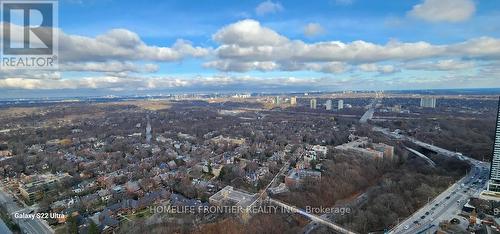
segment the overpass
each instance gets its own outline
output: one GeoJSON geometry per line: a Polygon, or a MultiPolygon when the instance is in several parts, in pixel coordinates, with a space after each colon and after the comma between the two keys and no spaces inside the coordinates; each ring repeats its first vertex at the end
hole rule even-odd
{"type": "Polygon", "coordinates": [[[457,157],[461,160],[466,160],[466,157],[465,157],[460,153],[455,152],[444,149],[427,143],[423,142],[420,141],[410,137],[406,137],[407,140],[421,147],[435,152],[442,155],[450,157],[457,157]]]}
{"type": "Polygon", "coordinates": [[[294,206],[289,205],[277,200],[270,198],[266,200],[272,204],[279,206],[288,211],[296,213],[304,216],[316,222],[324,225],[330,228],[339,233],[348,234],[355,234],[355,232],[351,231],[340,226],[327,219],[321,217],[307,212],[294,206]]]}
{"type": "Polygon", "coordinates": [[[377,131],[394,138],[397,139],[403,140],[407,140],[421,147],[445,156],[452,157],[456,157],[460,159],[461,160],[471,160],[471,158],[466,157],[462,155],[463,154],[457,152],[451,151],[438,147],[434,145],[423,142],[411,137],[400,134],[393,132],[392,133],[389,129],[378,127],[371,128],[375,131],[377,131]]]}
{"type": "Polygon", "coordinates": [[[430,165],[433,167],[437,166],[436,165],[434,162],[425,155],[421,153],[416,150],[412,149],[413,148],[407,147],[405,145],[405,148],[419,157],[423,159],[430,165]]]}

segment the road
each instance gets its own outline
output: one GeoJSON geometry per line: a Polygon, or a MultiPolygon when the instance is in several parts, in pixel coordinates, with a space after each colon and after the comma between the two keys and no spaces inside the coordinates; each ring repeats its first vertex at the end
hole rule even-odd
{"type": "Polygon", "coordinates": [[[374,127],[375,130],[397,139],[406,139],[424,148],[431,150],[448,157],[456,157],[471,164],[472,167],[470,172],[431,201],[414,213],[408,218],[389,231],[389,233],[401,233],[405,234],[416,233],[434,233],[438,228],[440,222],[444,220],[450,220],[453,218],[460,218],[456,215],[461,211],[462,206],[472,197],[477,197],[486,186],[486,179],[489,173],[489,164],[463,155],[460,153],[447,150],[415,139],[410,137],[401,135],[379,127],[374,127]]]}
{"type": "Polygon", "coordinates": [[[4,224],[3,220],[0,219],[0,233],[5,234],[10,234],[12,233],[5,223],[4,224]]]}
{"type": "Polygon", "coordinates": [[[388,233],[400,233],[404,234],[417,233],[434,233],[437,229],[440,222],[444,220],[450,220],[454,218],[459,218],[458,214],[459,214],[463,205],[472,197],[477,196],[484,188],[487,182],[477,183],[477,181],[479,176],[486,176],[488,173],[488,167],[483,163],[476,164],[473,164],[473,169],[467,175],[451,186],[446,190],[393,229],[388,233]]]}
{"type": "Polygon", "coordinates": [[[408,147],[405,147],[405,148],[419,157],[425,160],[430,166],[434,167],[437,165],[434,162],[425,155],[419,152],[418,151],[408,147]]]}
{"type": "MultiPolygon", "coordinates": [[[[27,219],[15,218],[13,217],[14,222],[16,222],[20,227],[23,233],[30,234],[50,234],[54,233],[53,229],[44,221],[36,218],[32,219],[27,219]]],[[[27,208],[20,208],[11,196],[4,188],[0,186],[0,203],[5,206],[7,210],[12,216],[16,213],[20,214],[24,212],[28,214],[27,208]]]]}
{"type": "Polygon", "coordinates": [[[392,137],[396,139],[405,140],[407,140],[421,147],[435,152],[445,156],[452,157],[456,157],[462,160],[473,160],[477,161],[477,160],[464,156],[460,153],[459,152],[455,152],[438,147],[434,145],[423,142],[411,137],[392,132],[388,129],[379,127],[373,127],[372,129],[379,132],[383,133],[388,136],[392,137]]]}
{"type": "Polygon", "coordinates": [[[375,109],[380,100],[376,99],[375,99],[368,105],[369,107],[368,109],[360,119],[359,123],[367,123],[368,120],[373,118],[374,112],[375,114],[375,109]]]}
{"type": "Polygon", "coordinates": [[[375,110],[373,107],[369,109],[368,109],[362,117],[361,116],[360,123],[367,123],[368,120],[373,118],[373,117],[375,110]]]}

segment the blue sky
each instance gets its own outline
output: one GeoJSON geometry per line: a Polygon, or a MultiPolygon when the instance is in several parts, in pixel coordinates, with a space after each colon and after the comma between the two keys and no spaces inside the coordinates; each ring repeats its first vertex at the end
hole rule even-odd
{"type": "Polygon", "coordinates": [[[35,75],[30,71],[0,71],[0,89],[10,90],[8,95],[34,90],[97,90],[101,93],[108,91],[113,93],[156,92],[174,90],[258,91],[275,89],[280,91],[317,90],[333,91],[342,90],[464,88],[500,87],[500,25],[493,22],[500,22],[500,2],[491,0],[364,0],[286,1],[171,1],[59,0],[60,51],[60,71],[40,71],[35,75]]]}

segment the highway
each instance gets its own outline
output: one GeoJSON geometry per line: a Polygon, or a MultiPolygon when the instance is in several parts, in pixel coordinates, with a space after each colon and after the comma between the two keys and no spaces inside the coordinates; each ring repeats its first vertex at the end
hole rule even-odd
{"type": "Polygon", "coordinates": [[[10,234],[12,233],[7,226],[3,221],[3,220],[0,219],[0,233],[5,234],[10,234]]]}
{"type": "Polygon", "coordinates": [[[434,233],[437,229],[440,222],[444,220],[450,220],[454,218],[460,219],[458,215],[460,212],[463,205],[467,202],[470,197],[477,196],[486,184],[485,182],[477,183],[478,177],[481,176],[486,176],[488,172],[488,168],[481,164],[475,164],[471,172],[431,201],[393,229],[392,229],[390,233],[418,233],[425,232],[434,233]]]}
{"type": "Polygon", "coordinates": [[[440,222],[444,220],[449,220],[456,218],[464,222],[466,221],[457,216],[461,211],[463,205],[472,197],[477,197],[486,186],[486,179],[489,173],[489,164],[463,155],[457,152],[453,152],[439,147],[422,142],[413,138],[401,135],[379,127],[374,127],[375,130],[397,139],[406,139],[424,148],[431,150],[448,157],[456,157],[462,160],[468,161],[471,165],[471,171],[465,176],[417,211],[393,228],[389,233],[407,234],[414,233],[434,233],[438,228],[440,222]]]}
{"type": "Polygon", "coordinates": [[[19,214],[24,212],[28,214],[27,208],[20,208],[8,192],[5,191],[3,187],[0,186],[0,203],[5,206],[7,210],[11,215],[13,219],[20,227],[22,232],[26,234],[50,234],[54,233],[53,229],[44,221],[36,218],[32,219],[28,219],[14,218],[14,214],[18,213],[19,214]]]}
{"type": "Polygon", "coordinates": [[[461,153],[457,152],[450,151],[436,146],[423,142],[411,137],[392,132],[388,129],[379,127],[373,127],[372,129],[379,132],[383,133],[388,136],[392,137],[396,139],[405,140],[407,140],[421,147],[435,152],[445,156],[452,157],[457,157],[462,160],[472,160],[480,162],[480,161],[464,156],[461,153]]]}
{"type": "Polygon", "coordinates": [[[378,99],[374,99],[368,106],[370,107],[368,109],[360,119],[359,122],[362,123],[367,123],[368,120],[373,118],[374,112],[375,114],[375,109],[379,101],[378,99]]]}
{"type": "Polygon", "coordinates": [[[361,123],[367,123],[368,120],[373,118],[373,117],[375,110],[373,107],[371,108],[365,112],[365,114],[361,117],[360,122],[361,123]]]}

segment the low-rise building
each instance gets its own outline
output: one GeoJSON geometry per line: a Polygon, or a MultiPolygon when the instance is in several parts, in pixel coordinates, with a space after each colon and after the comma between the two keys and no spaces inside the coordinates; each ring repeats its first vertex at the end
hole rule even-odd
{"type": "Polygon", "coordinates": [[[300,186],[305,179],[320,180],[321,178],[321,172],[317,171],[302,169],[291,169],[288,174],[285,178],[285,183],[288,188],[292,188],[300,186]]]}
{"type": "Polygon", "coordinates": [[[128,193],[138,193],[140,189],[140,187],[137,181],[128,181],[125,185],[125,187],[128,193]]]}
{"type": "Polygon", "coordinates": [[[371,143],[371,140],[366,137],[362,137],[345,144],[335,147],[335,148],[340,150],[351,151],[359,153],[364,156],[380,159],[386,158],[387,159],[393,159],[394,155],[394,147],[381,143],[371,143]]]}
{"type": "Polygon", "coordinates": [[[239,139],[235,138],[225,137],[221,135],[218,136],[211,139],[211,141],[215,143],[223,143],[225,142],[237,145],[243,145],[245,143],[245,139],[241,138],[239,139]]]}
{"type": "Polygon", "coordinates": [[[285,183],[280,183],[280,185],[268,189],[270,193],[270,194],[274,195],[282,193],[287,192],[289,191],[285,183]]]}
{"type": "Polygon", "coordinates": [[[19,184],[19,190],[21,195],[26,201],[30,202],[34,202],[39,200],[46,194],[53,192],[56,186],[62,178],[70,177],[68,173],[60,174],[48,174],[44,174],[33,176],[29,176],[23,179],[19,184]]]}
{"type": "Polygon", "coordinates": [[[246,192],[234,189],[232,186],[226,186],[221,190],[216,193],[209,198],[210,204],[217,206],[230,205],[234,205],[240,208],[242,212],[241,213],[243,220],[247,221],[250,216],[250,209],[255,206],[259,205],[259,194],[250,194],[246,192]]]}
{"type": "Polygon", "coordinates": [[[112,197],[112,196],[111,192],[107,189],[102,189],[98,191],[98,194],[102,201],[105,202],[109,201],[112,197]]]}
{"type": "Polygon", "coordinates": [[[312,150],[316,152],[319,155],[323,157],[327,155],[328,151],[328,148],[325,146],[318,145],[314,145],[312,148],[312,150]]]}
{"type": "Polygon", "coordinates": [[[394,147],[383,143],[379,143],[377,144],[373,144],[373,149],[379,152],[382,152],[385,159],[390,159],[391,161],[394,157],[394,147]]]}
{"type": "Polygon", "coordinates": [[[13,156],[13,154],[11,150],[0,150],[0,157],[9,157],[13,156]]]}
{"type": "Polygon", "coordinates": [[[221,171],[223,167],[223,165],[218,164],[214,164],[212,167],[212,174],[216,177],[218,177],[219,176],[221,171]]]}

